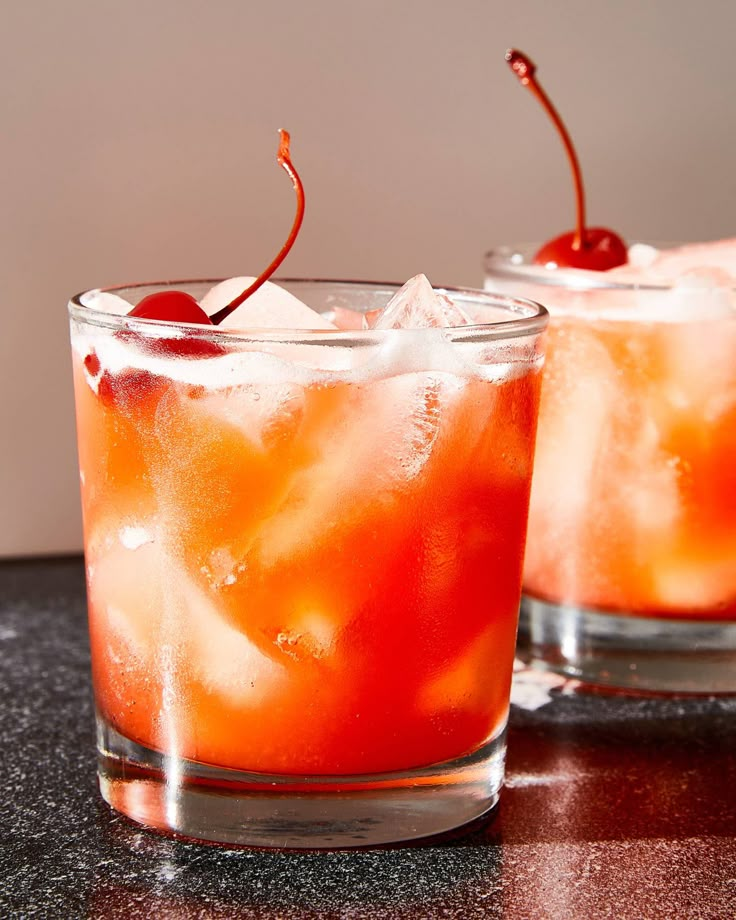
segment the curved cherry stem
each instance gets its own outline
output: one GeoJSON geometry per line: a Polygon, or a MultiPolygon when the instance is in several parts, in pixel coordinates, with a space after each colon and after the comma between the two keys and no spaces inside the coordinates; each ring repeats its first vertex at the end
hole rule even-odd
{"type": "Polygon", "coordinates": [[[277,157],[277,162],[285,171],[291,179],[296,195],[296,215],[290,232],[284,244],[278,254],[265,270],[261,273],[249,287],[228,304],[210,317],[213,324],[217,325],[235,310],[249,297],[259,289],[274,273],[285,259],[292,247],[300,230],[303,221],[305,206],[305,197],[302,182],[290,158],[290,135],[288,131],[280,129],[280,141],[277,157]]]}
{"type": "Polygon", "coordinates": [[[577,219],[576,229],[572,246],[577,251],[584,246],[585,236],[585,201],[581,170],[576,152],[569,134],[557,111],[536,78],[536,67],[528,57],[516,49],[509,49],[506,53],[506,60],[522,85],[530,89],[552,120],[562,140],[570,164],[575,188],[577,219]]]}

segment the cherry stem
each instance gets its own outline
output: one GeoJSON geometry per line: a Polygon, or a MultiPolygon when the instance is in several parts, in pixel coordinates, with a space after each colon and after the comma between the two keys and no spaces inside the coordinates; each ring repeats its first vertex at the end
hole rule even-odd
{"type": "Polygon", "coordinates": [[[516,49],[511,49],[506,52],[506,60],[522,85],[530,89],[552,120],[563,142],[572,172],[575,189],[577,218],[577,223],[572,245],[572,249],[579,250],[585,245],[585,202],[581,171],[577,155],[568,131],[554,106],[535,77],[536,67],[528,57],[516,49]]]}
{"type": "Polygon", "coordinates": [[[303,221],[305,206],[305,198],[303,186],[300,178],[290,159],[290,135],[288,131],[279,129],[280,141],[277,157],[277,162],[285,171],[291,179],[296,195],[296,215],[290,232],[284,244],[275,258],[263,272],[237,297],[210,317],[213,324],[218,325],[269,279],[285,259],[292,247],[300,230],[303,221]]]}

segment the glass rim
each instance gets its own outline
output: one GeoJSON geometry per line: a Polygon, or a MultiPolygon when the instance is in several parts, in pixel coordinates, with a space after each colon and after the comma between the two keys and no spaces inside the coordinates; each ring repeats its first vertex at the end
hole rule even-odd
{"type": "MultiPolygon", "coordinates": [[[[195,285],[215,285],[229,278],[195,278],[166,281],[142,282],[87,289],[71,297],[68,303],[68,311],[72,318],[101,327],[142,331],[147,329],[154,335],[161,336],[176,329],[183,334],[209,338],[287,340],[299,339],[317,344],[345,344],[345,339],[364,339],[389,333],[400,334],[440,331],[462,340],[483,339],[508,339],[540,334],[546,329],[549,319],[548,309],[534,300],[476,288],[432,286],[436,292],[508,311],[510,318],[488,323],[476,323],[458,326],[355,330],[337,329],[312,329],[259,327],[227,328],[133,317],[96,310],[84,304],[82,299],[92,294],[150,289],[185,288],[195,285]]],[[[343,286],[347,288],[398,291],[405,282],[366,281],[350,279],[290,277],[269,278],[275,284],[295,284],[319,286],[343,286]]]]}
{"type": "MultiPolygon", "coordinates": [[[[542,243],[524,243],[502,244],[487,251],[483,257],[483,265],[487,280],[489,275],[505,279],[522,280],[550,287],[561,287],[576,291],[596,290],[605,291],[645,292],[649,291],[662,293],[670,291],[675,287],[676,283],[640,283],[629,281],[615,281],[607,277],[607,273],[581,269],[549,268],[526,261],[529,255],[537,251],[542,243]],[[524,260],[514,263],[510,260],[516,255],[524,260]]],[[[643,245],[652,246],[658,249],[673,248],[688,244],[681,241],[657,241],[635,240],[627,245],[643,245]]],[[[736,291],[736,286],[724,289],[736,291]]]]}

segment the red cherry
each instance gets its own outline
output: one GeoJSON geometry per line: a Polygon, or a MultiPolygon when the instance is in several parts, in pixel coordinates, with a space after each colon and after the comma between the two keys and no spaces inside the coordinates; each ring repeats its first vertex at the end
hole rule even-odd
{"type": "MultiPolygon", "coordinates": [[[[174,290],[166,290],[150,294],[143,298],[127,315],[135,318],[213,326],[209,317],[202,309],[194,297],[185,292],[174,290]]],[[[147,351],[168,356],[175,356],[189,358],[210,357],[224,354],[225,350],[222,346],[207,339],[189,336],[166,338],[149,338],[132,331],[126,330],[122,337],[133,340],[139,347],[147,351]]]]}
{"type": "Polygon", "coordinates": [[[171,385],[171,380],[143,369],[127,367],[113,373],[103,367],[97,355],[93,349],[84,359],[84,365],[91,382],[94,382],[98,397],[104,405],[126,409],[157,394],[163,389],[171,385]]]}
{"type": "Polygon", "coordinates": [[[558,266],[598,271],[604,271],[628,263],[628,254],[626,245],[616,233],[605,228],[586,228],[585,223],[585,202],[582,176],[577,156],[569,134],[559,115],[536,78],[536,67],[527,56],[515,49],[510,49],[506,54],[506,60],[522,85],[530,89],[552,120],[561,138],[569,160],[575,186],[577,219],[576,229],[557,237],[543,245],[533,259],[536,264],[554,263],[558,266]]]}
{"type": "Polygon", "coordinates": [[[627,248],[621,238],[606,228],[585,228],[582,246],[575,247],[576,233],[572,232],[565,233],[544,244],[536,254],[533,261],[537,264],[545,264],[554,263],[558,266],[596,271],[605,271],[616,266],[626,264],[628,260],[627,248]]]}
{"type": "Polygon", "coordinates": [[[187,293],[175,290],[165,290],[147,295],[127,314],[131,316],[169,322],[213,325],[209,317],[202,309],[194,297],[187,293]]]}
{"type": "Polygon", "coordinates": [[[97,376],[101,369],[101,363],[94,350],[85,356],[84,361],[83,362],[86,370],[92,378],[97,376]]]}
{"type": "Polygon", "coordinates": [[[199,358],[214,357],[225,354],[226,350],[223,346],[207,339],[202,339],[189,336],[189,337],[165,339],[146,339],[143,345],[150,352],[167,357],[199,358]]]}
{"type": "MultiPolygon", "coordinates": [[[[275,258],[247,289],[211,317],[206,314],[194,297],[183,291],[168,290],[151,293],[142,299],[127,315],[133,318],[192,324],[211,327],[218,324],[259,288],[273,274],[289,253],[300,230],[304,215],[305,201],[303,185],[290,157],[290,134],[281,129],[277,161],[291,179],[296,195],[296,215],[289,235],[275,258]]],[[[116,334],[134,342],[141,349],[168,357],[200,358],[224,354],[226,349],[205,337],[190,335],[167,338],[146,337],[133,330],[125,329],[116,334]]],[[[118,401],[140,397],[155,388],[158,377],[146,371],[136,371],[129,368],[114,377],[106,372],[100,381],[99,394],[106,401],[118,401]]]]}
{"type": "Polygon", "coordinates": [[[171,381],[166,378],[146,370],[130,368],[125,368],[115,374],[104,370],[98,382],[98,397],[107,406],[123,409],[129,409],[152,397],[160,395],[166,387],[171,386],[171,381]]]}

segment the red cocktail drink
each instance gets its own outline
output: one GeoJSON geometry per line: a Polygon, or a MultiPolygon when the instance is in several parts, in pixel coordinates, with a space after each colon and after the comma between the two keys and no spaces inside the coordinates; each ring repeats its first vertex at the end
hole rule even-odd
{"type": "MultiPolygon", "coordinates": [[[[533,654],[568,673],[599,683],[655,690],[730,692],[736,691],[736,290],[727,273],[726,243],[659,253],[641,246],[631,250],[635,262],[604,273],[530,265],[528,249],[497,251],[486,260],[488,287],[544,300],[551,314],[524,579],[525,609],[523,635],[533,654]],[[718,273],[708,252],[722,261],[718,273]],[[651,260],[637,267],[636,258],[651,260]]],[[[736,264],[736,244],[730,245],[732,264],[736,264]]]]}
{"type": "MultiPolygon", "coordinates": [[[[116,298],[93,293],[74,299],[71,310],[94,685],[100,728],[100,774],[103,793],[111,804],[142,822],[203,839],[291,846],[372,843],[434,833],[468,821],[494,805],[500,783],[538,402],[544,312],[534,305],[467,291],[440,297],[424,282],[408,286],[384,309],[395,291],[388,286],[319,282],[266,285],[272,305],[249,301],[241,318],[217,329],[126,317],[116,298]],[[248,328],[273,305],[273,327],[248,328]]],[[[208,284],[184,285],[206,308],[208,284]]],[[[134,302],[147,291],[131,289],[116,292],[134,302]]]]}

